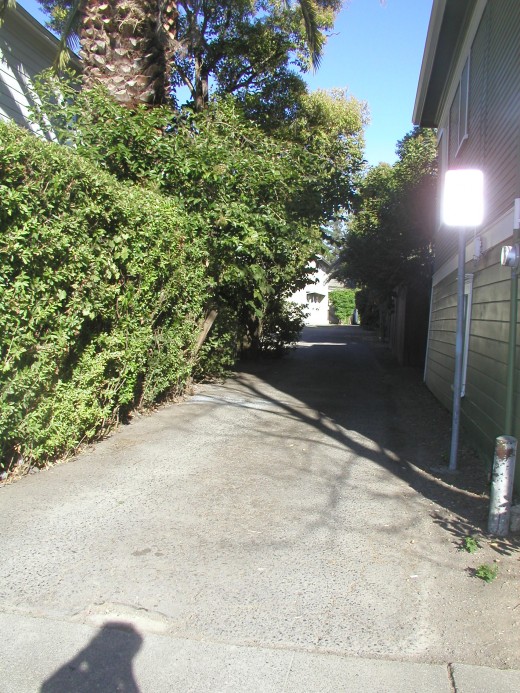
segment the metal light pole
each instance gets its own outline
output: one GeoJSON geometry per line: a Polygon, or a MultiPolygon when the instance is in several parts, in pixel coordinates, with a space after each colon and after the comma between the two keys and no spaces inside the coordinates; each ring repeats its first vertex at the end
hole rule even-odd
{"type": "Polygon", "coordinates": [[[457,458],[459,438],[463,367],[464,333],[464,305],[465,261],[466,245],[465,232],[467,228],[479,226],[483,220],[483,175],[480,170],[472,169],[457,169],[447,171],[445,175],[442,206],[442,220],[446,226],[459,228],[458,248],[457,293],[457,313],[453,391],[452,433],[448,471],[455,472],[457,468],[457,458]]]}

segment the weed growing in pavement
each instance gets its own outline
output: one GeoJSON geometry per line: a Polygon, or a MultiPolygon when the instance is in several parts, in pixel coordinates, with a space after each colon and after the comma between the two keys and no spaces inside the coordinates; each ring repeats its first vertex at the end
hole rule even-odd
{"type": "Polygon", "coordinates": [[[492,566],[488,564],[482,564],[477,568],[475,572],[475,576],[483,580],[488,583],[492,582],[496,578],[498,574],[498,565],[492,566]]]}
{"type": "Polygon", "coordinates": [[[474,553],[480,548],[480,544],[477,538],[470,535],[463,538],[460,550],[464,550],[470,553],[474,553]]]}

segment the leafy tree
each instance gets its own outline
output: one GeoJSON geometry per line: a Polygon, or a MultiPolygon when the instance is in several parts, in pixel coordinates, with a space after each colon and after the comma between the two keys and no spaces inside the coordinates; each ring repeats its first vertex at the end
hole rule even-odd
{"type": "MultiPolygon", "coordinates": [[[[190,89],[196,111],[202,110],[208,102],[210,76],[214,77],[219,93],[233,93],[241,88],[253,86],[292,61],[302,70],[318,65],[327,30],[332,28],[335,13],[341,5],[340,0],[298,0],[294,6],[290,0],[227,0],[223,3],[212,0],[39,0],[49,17],[49,27],[62,34],[62,46],[76,47],[79,40],[84,68],[83,77],[85,86],[90,87],[101,82],[117,101],[132,107],[140,103],[159,104],[170,98],[170,88],[185,85],[190,89]]],[[[16,0],[0,0],[0,17],[5,8],[16,5],[16,0]]]]}
{"type": "Polygon", "coordinates": [[[395,289],[401,282],[420,290],[428,286],[431,278],[433,255],[432,243],[435,221],[436,153],[435,133],[428,129],[416,128],[398,143],[397,150],[399,159],[395,165],[381,164],[369,170],[362,182],[353,213],[350,218],[348,235],[340,256],[340,264],[335,274],[343,280],[354,280],[363,290],[363,318],[372,310],[368,307],[390,302],[395,289]]]}
{"type": "Polygon", "coordinates": [[[314,157],[316,167],[320,168],[320,173],[314,180],[313,197],[319,197],[324,221],[329,224],[344,217],[352,206],[359,179],[365,167],[364,156],[364,129],[369,121],[368,106],[348,93],[347,89],[318,90],[311,93],[302,88],[296,76],[285,74],[284,89],[278,96],[276,84],[272,83],[267,93],[241,92],[238,97],[243,106],[245,114],[260,125],[264,131],[279,140],[297,143],[314,157]]]}
{"type": "Polygon", "coordinates": [[[320,196],[316,192],[316,180],[321,174],[320,160],[295,143],[277,141],[246,120],[232,98],[217,101],[202,113],[176,112],[171,107],[123,109],[99,89],[79,93],[52,78],[49,84],[43,83],[39,91],[42,102],[41,128],[48,118],[60,141],[72,143],[78,152],[123,180],[136,182],[180,200],[187,212],[203,216],[210,229],[208,237],[208,271],[213,283],[213,300],[208,303],[208,317],[229,308],[236,317],[238,331],[254,331],[271,296],[279,295],[305,283],[307,261],[319,251],[323,213],[320,196]]]}
{"type": "Polygon", "coordinates": [[[276,72],[286,70],[291,62],[300,70],[306,71],[310,65],[317,66],[325,38],[324,32],[332,28],[335,14],[341,4],[336,0],[302,0],[294,6],[288,2],[283,3],[266,0],[228,0],[224,2],[213,0],[178,0],[178,22],[173,61],[175,69],[173,75],[173,86],[188,86],[196,111],[202,110],[208,104],[210,77],[214,79],[218,93],[234,93],[242,89],[257,90],[276,72]]]}

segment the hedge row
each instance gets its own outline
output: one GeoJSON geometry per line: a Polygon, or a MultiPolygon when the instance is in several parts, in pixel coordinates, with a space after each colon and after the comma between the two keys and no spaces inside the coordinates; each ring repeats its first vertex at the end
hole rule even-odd
{"type": "Polygon", "coordinates": [[[333,307],[335,315],[341,324],[350,324],[356,305],[356,291],[353,289],[344,288],[346,289],[337,289],[329,291],[329,302],[333,307]]]}
{"type": "Polygon", "coordinates": [[[136,405],[146,405],[184,388],[195,364],[194,347],[204,316],[204,308],[212,287],[207,275],[206,228],[200,217],[184,211],[179,202],[150,190],[120,182],[65,147],[45,143],[13,126],[0,123],[0,306],[2,325],[0,332],[1,379],[0,384],[0,465],[5,469],[16,457],[33,464],[73,452],[82,441],[92,440],[136,405]]]}

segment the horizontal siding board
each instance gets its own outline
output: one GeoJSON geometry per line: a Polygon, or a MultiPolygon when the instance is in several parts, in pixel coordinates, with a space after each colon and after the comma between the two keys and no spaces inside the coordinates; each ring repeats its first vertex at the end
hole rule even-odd
{"type": "MultiPolygon", "coordinates": [[[[481,268],[479,271],[474,274],[474,291],[478,292],[479,289],[483,288],[487,290],[489,286],[496,285],[501,285],[504,287],[509,287],[510,283],[511,273],[509,269],[504,267],[497,261],[497,262],[481,268]]],[[[501,246],[495,250],[499,257],[501,250],[501,246]]]]}
{"type": "Polygon", "coordinates": [[[468,400],[463,402],[462,411],[462,427],[469,441],[474,448],[478,449],[481,455],[486,460],[488,468],[491,465],[495,439],[500,434],[495,434],[494,432],[501,429],[497,422],[489,417],[476,406],[474,402],[468,400]]]}
{"type": "Polygon", "coordinates": [[[489,335],[482,337],[472,334],[470,338],[470,353],[473,355],[477,353],[483,358],[502,363],[506,363],[508,356],[508,344],[505,342],[499,342],[490,338],[489,335]]]}
{"type": "Polygon", "coordinates": [[[450,342],[444,341],[439,339],[439,340],[432,341],[430,349],[431,348],[432,352],[436,354],[440,358],[449,359],[454,357],[455,346],[454,342],[450,342]]]}
{"type": "Polygon", "coordinates": [[[36,99],[31,89],[31,81],[35,75],[50,67],[53,63],[57,51],[58,41],[49,35],[43,28],[33,24],[29,19],[25,19],[22,10],[8,10],[5,15],[5,20],[0,29],[0,119],[11,119],[36,131],[37,127],[30,123],[30,108],[36,99]]]}
{"type": "Polygon", "coordinates": [[[471,334],[477,337],[489,337],[490,333],[493,335],[492,344],[490,345],[492,350],[495,341],[507,343],[509,338],[509,325],[506,323],[495,321],[472,321],[471,328],[471,334]]]}
{"type": "Polygon", "coordinates": [[[480,427],[486,430],[489,437],[493,439],[503,431],[503,424],[505,416],[505,410],[503,406],[496,406],[495,402],[480,392],[476,393],[474,389],[468,386],[467,391],[467,395],[464,399],[464,404],[461,415],[465,418],[469,411],[472,411],[471,419],[480,427]]]}
{"type": "MultiPolygon", "coordinates": [[[[468,112],[468,138],[457,153],[458,142],[454,131],[457,103],[449,104],[443,115],[444,143],[448,143],[448,161],[457,166],[474,166],[482,169],[485,177],[485,196],[486,216],[482,234],[512,208],[514,199],[520,196],[520,0],[488,0],[471,48],[468,112]]],[[[468,262],[465,270],[473,274],[472,304],[466,380],[466,394],[462,403],[462,426],[487,458],[491,461],[495,438],[504,432],[510,325],[511,271],[500,264],[501,246],[512,242],[502,241],[493,247],[486,247],[490,234],[485,237],[484,254],[477,262],[468,262]]],[[[456,272],[452,273],[434,285],[430,320],[426,382],[433,394],[446,406],[451,409],[456,319],[456,272]]],[[[457,234],[440,227],[435,238],[435,271],[439,270],[457,258],[457,234]]],[[[520,330],[518,324],[517,378],[514,392],[516,435],[520,434],[520,330]]],[[[458,84],[446,84],[446,91],[456,92],[458,84]]],[[[520,492],[520,465],[518,465],[517,487],[520,492]]],[[[472,238],[467,237],[471,248],[472,238]]]]}
{"type": "Polygon", "coordinates": [[[482,377],[490,377],[498,382],[504,387],[506,386],[507,374],[506,361],[498,361],[492,358],[470,350],[468,357],[468,381],[475,382],[482,377]]]}
{"type": "Polygon", "coordinates": [[[449,387],[446,387],[447,383],[434,369],[428,372],[428,376],[426,382],[427,387],[442,404],[448,411],[451,407],[452,395],[449,387]]]}
{"type": "MultiPolygon", "coordinates": [[[[486,398],[491,405],[491,409],[495,409],[495,403],[505,402],[506,392],[506,378],[504,372],[500,379],[502,382],[488,374],[468,367],[468,375],[466,385],[466,392],[469,399],[480,401],[486,398]]],[[[493,373],[498,373],[498,367],[493,373]]]]}
{"type": "Polygon", "coordinates": [[[478,286],[473,290],[473,305],[485,305],[491,303],[509,302],[511,294],[511,285],[510,280],[506,281],[501,281],[484,285],[478,286]]]}
{"type": "Polygon", "coordinates": [[[510,306],[510,301],[491,301],[486,303],[473,303],[472,308],[472,321],[497,322],[509,322],[510,306]]]}
{"type": "Polygon", "coordinates": [[[451,319],[447,319],[437,320],[433,323],[432,328],[432,332],[444,333],[448,335],[451,334],[455,335],[456,329],[456,318],[451,319]]]}

